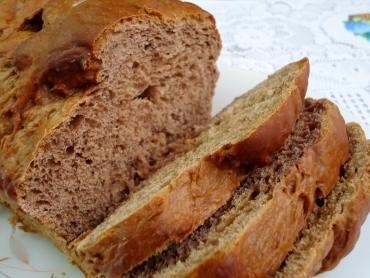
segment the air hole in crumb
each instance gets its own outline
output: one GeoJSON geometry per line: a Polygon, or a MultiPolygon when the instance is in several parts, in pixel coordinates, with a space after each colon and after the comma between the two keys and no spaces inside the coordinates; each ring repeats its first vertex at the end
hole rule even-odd
{"type": "Polygon", "coordinates": [[[157,161],[155,159],[151,158],[149,160],[149,165],[152,166],[156,165],[157,161]]]}
{"type": "Polygon", "coordinates": [[[30,190],[32,191],[31,192],[34,194],[41,194],[42,192],[40,189],[34,188],[30,190]]]}
{"type": "Polygon", "coordinates": [[[47,160],[47,165],[50,167],[60,166],[61,165],[60,161],[57,161],[53,158],[51,158],[47,160]]]}
{"type": "Polygon", "coordinates": [[[3,115],[7,118],[11,118],[13,116],[13,112],[11,110],[7,110],[3,115]]]}
{"type": "Polygon", "coordinates": [[[221,120],[218,120],[215,122],[214,123],[215,126],[219,126],[221,124],[221,120]]]}
{"type": "Polygon", "coordinates": [[[43,16],[43,9],[40,9],[33,17],[29,18],[26,18],[23,23],[19,29],[20,31],[24,31],[37,32],[41,31],[43,27],[44,22],[43,21],[42,14],[43,16]]]}
{"type": "Polygon", "coordinates": [[[91,165],[93,162],[91,159],[86,159],[86,164],[91,165]]]}
{"type": "Polygon", "coordinates": [[[130,192],[130,188],[128,187],[126,187],[122,189],[119,193],[119,195],[121,200],[124,200],[129,196],[130,192]]]}
{"type": "Polygon", "coordinates": [[[103,260],[103,256],[99,253],[95,254],[94,253],[93,258],[101,261],[103,260]]]}
{"type": "Polygon", "coordinates": [[[40,200],[36,201],[36,204],[39,206],[43,206],[48,205],[46,206],[50,205],[50,202],[46,200],[40,200]]]}
{"type": "Polygon", "coordinates": [[[275,169],[274,169],[276,173],[280,173],[283,168],[283,164],[282,163],[278,163],[275,165],[275,169]]]}
{"type": "Polygon", "coordinates": [[[340,168],[340,177],[344,177],[346,172],[344,167],[343,164],[340,168]]]}
{"type": "Polygon", "coordinates": [[[142,180],[143,182],[143,178],[137,173],[135,173],[134,176],[134,185],[137,186],[141,183],[142,180]]]}
{"type": "Polygon", "coordinates": [[[66,151],[69,155],[70,154],[74,153],[74,146],[69,146],[70,147],[67,147],[66,151]]]}
{"type": "Polygon", "coordinates": [[[260,193],[260,191],[256,189],[254,190],[253,191],[250,196],[250,200],[255,200],[260,193]]]}
{"type": "Polygon", "coordinates": [[[321,189],[320,188],[316,188],[315,193],[315,199],[323,199],[324,197],[324,195],[321,189]]]}
{"type": "Polygon", "coordinates": [[[133,62],[132,68],[134,69],[139,67],[139,63],[135,61],[136,62],[133,62]]]}
{"type": "Polygon", "coordinates": [[[309,126],[309,130],[312,131],[318,128],[318,123],[314,122],[315,123],[310,123],[309,126]]]}
{"type": "Polygon", "coordinates": [[[320,207],[324,206],[325,202],[323,198],[318,198],[320,199],[316,199],[316,201],[315,201],[317,206],[320,207]]]}
{"type": "Polygon", "coordinates": [[[35,161],[34,160],[30,163],[30,167],[33,168],[37,168],[35,161]]]}
{"type": "Polygon", "coordinates": [[[150,101],[156,100],[155,99],[159,93],[156,87],[150,86],[148,86],[141,94],[136,97],[138,99],[147,99],[150,101]]]}
{"type": "Polygon", "coordinates": [[[70,125],[71,129],[78,129],[82,122],[84,118],[82,115],[76,115],[76,117],[75,115],[71,121],[70,120],[70,125]]]}
{"type": "Polygon", "coordinates": [[[171,117],[173,120],[178,121],[181,119],[180,115],[174,114],[176,113],[171,113],[171,117]]]}
{"type": "Polygon", "coordinates": [[[270,179],[270,175],[268,175],[264,177],[264,181],[267,185],[269,183],[270,179]]]}

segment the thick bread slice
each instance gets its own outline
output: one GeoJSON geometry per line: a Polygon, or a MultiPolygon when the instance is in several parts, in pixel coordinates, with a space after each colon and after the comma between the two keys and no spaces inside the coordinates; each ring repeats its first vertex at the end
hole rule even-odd
{"type": "Polygon", "coordinates": [[[271,164],[264,167],[258,167],[251,171],[227,204],[219,210],[187,239],[181,243],[173,245],[163,253],[153,257],[143,264],[132,271],[128,276],[135,277],[267,277],[275,272],[293,246],[295,240],[304,225],[314,206],[315,198],[327,196],[335,185],[341,165],[348,158],[348,141],[344,121],[335,105],[325,100],[317,101],[307,100],[305,109],[298,120],[296,127],[282,148],[275,155],[271,164]]]}
{"type": "Polygon", "coordinates": [[[156,252],[175,242],[182,240],[228,200],[234,190],[238,187],[245,172],[238,166],[252,164],[265,164],[271,160],[271,155],[280,147],[293,128],[296,120],[303,107],[303,101],[307,85],[309,66],[307,58],[288,65],[277,72],[243,96],[237,99],[217,116],[216,116],[207,130],[201,134],[194,149],[165,167],[144,183],[144,189],[133,195],[104,222],[78,243],[76,247],[77,256],[76,261],[87,274],[100,273],[109,276],[118,276],[127,271],[156,252]]]}
{"type": "Polygon", "coordinates": [[[296,242],[293,250],[287,257],[284,262],[276,277],[295,277],[297,278],[310,277],[321,271],[329,270],[336,266],[342,258],[352,250],[358,238],[361,226],[369,212],[370,206],[370,143],[366,141],[364,133],[360,126],[356,124],[350,124],[346,126],[349,137],[350,147],[350,158],[343,167],[343,172],[335,188],[325,200],[321,199],[317,201],[317,206],[310,218],[307,227],[296,242]]]}
{"type": "Polygon", "coordinates": [[[220,38],[212,16],[195,5],[174,0],[160,1],[151,0],[119,1],[104,0],[26,1],[5,1],[0,2],[1,12],[7,16],[0,19],[1,36],[0,43],[0,200],[10,205],[26,224],[50,237],[62,248],[81,234],[97,225],[124,200],[141,187],[141,182],[183,149],[183,140],[195,136],[210,120],[211,102],[218,74],[215,63],[221,48],[220,38]],[[5,29],[4,20],[9,24],[5,29]]]}

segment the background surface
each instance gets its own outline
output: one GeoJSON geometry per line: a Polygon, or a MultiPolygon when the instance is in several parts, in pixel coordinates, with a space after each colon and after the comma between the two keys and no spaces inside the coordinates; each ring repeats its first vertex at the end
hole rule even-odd
{"type": "Polygon", "coordinates": [[[361,36],[354,35],[353,31],[347,30],[346,25],[350,15],[370,13],[370,0],[315,0],[305,1],[264,0],[248,1],[218,0],[205,1],[201,0],[190,1],[199,5],[214,14],[223,40],[223,50],[219,62],[221,66],[266,74],[271,73],[287,63],[305,56],[309,57],[311,65],[311,72],[309,86],[309,95],[329,98],[350,112],[347,119],[359,121],[367,130],[367,137],[370,138],[370,24],[357,24],[350,28],[359,30],[362,25],[363,33],[367,31],[369,40],[361,36]]]}

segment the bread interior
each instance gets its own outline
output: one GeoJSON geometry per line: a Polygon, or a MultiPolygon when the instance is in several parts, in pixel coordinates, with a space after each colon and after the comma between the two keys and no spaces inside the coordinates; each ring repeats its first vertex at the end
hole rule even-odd
{"type": "MultiPolygon", "coordinates": [[[[213,25],[193,19],[175,22],[162,19],[156,16],[141,16],[123,20],[106,30],[97,42],[94,53],[101,66],[98,73],[99,83],[82,89],[69,98],[81,98],[69,119],[55,129],[41,144],[35,157],[30,166],[23,183],[19,188],[19,205],[23,211],[37,219],[65,241],[69,242],[85,231],[93,228],[98,224],[123,201],[129,199],[132,193],[144,186],[142,181],[184,149],[183,139],[194,137],[209,120],[215,81],[218,75],[215,65],[220,45],[213,25]]],[[[57,117],[63,107],[48,116],[57,117]]],[[[54,94],[55,98],[65,96],[54,94]]],[[[42,111],[42,107],[33,107],[42,111]]]]}

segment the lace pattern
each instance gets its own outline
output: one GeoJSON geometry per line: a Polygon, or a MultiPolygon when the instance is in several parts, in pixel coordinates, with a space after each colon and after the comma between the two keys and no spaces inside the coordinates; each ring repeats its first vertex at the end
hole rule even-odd
{"type": "Polygon", "coordinates": [[[267,74],[292,61],[305,56],[310,57],[311,67],[311,72],[308,95],[314,97],[323,97],[328,98],[337,103],[347,121],[359,121],[365,129],[368,137],[370,137],[370,41],[363,37],[355,35],[344,27],[349,15],[370,12],[370,2],[353,0],[333,1],[312,0],[308,1],[275,1],[267,0],[261,1],[205,0],[195,0],[194,2],[214,14],[223,40],[223,51],[219,62],[221,67],[230,67],[267,74]]]}

